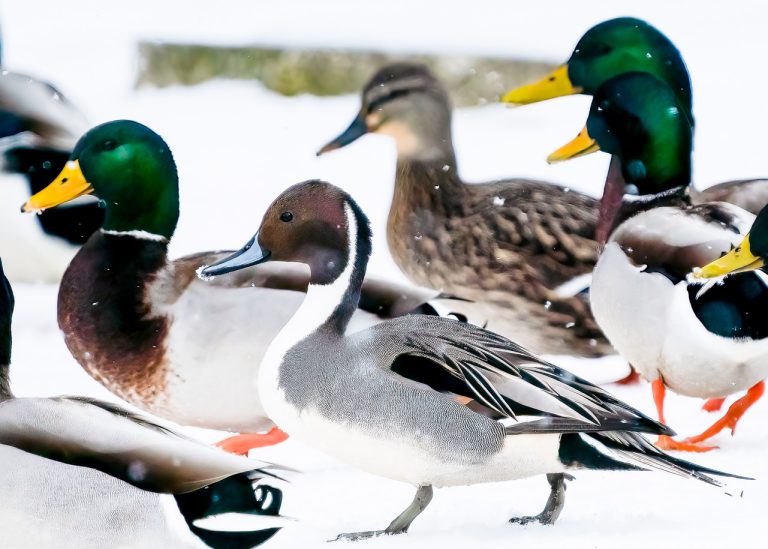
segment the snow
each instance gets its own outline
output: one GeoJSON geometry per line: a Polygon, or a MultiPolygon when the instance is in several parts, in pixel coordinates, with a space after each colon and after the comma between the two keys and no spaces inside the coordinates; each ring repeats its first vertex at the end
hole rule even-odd
{"type": "MultiPolygon", "coordinates": [[[[115,118],[132,118],[148,124],[166,138],[179,165],[182,189],[182,217],[171,248],[174,255],[208,249],[240,247],[253,233],[267,204],[286,186],[308,178],[324,178],[348,190],[371,217],[375,234],[371,271],[403,281],[388,254],[384,234],[386,207],[392,192],[395,146],[387,137],[369,136],[342,150],[317,158],[313,152],[347,125],[358,109],[358,96],[281,98],[253,82],[215,81],[196,86],[133,90],[137,39],[188,41],[227,44],[271,44],[322,47],[384,48],[392,51],[513,55],[556,62],[565,60],[579,36],[592,24],[613,16],[630,14],[649,19],[677,42],[692,72],[697,128],[694,177],[701,187],[724,180],[766,175],[763,147],[766,116],[762,98],[768,78],[762,68],[768,37],[764,31],[765,6],[756,2],[703,3],[692,1],[599,2],[595,0],[524,3],[483,0],[467,3],[390,1],[363,9],[355,0],[195,2],[176,0],[116,3],[93,0],[2,0],[4,67],[49,79],[96,123],[115,118]]],[[[555,527],[508,525],[507,517],[540,512],[549,489],[543,478],[437,491],[433,502],[405,536],[367,541],[365,547],[496,547],[503,545],[586,548],[669,546],[705,548],[756,542],[768,503],[767,481],[732,482],[731,498],[703,484],[654,473],[583,473],[569,486],[565,510],[555,527]]],[[[508,175],[536,177],[595,194],[600,193],[608,159],[601,154],[552,167],[544,158],[583,127],[589,99],[572,97],[514,110],[497,104],[458,110],[453,122],[461,175],[474,182],[508,175]]],[[[285,501],[285,513],[301,521],[269,542],[272,547],[322,547],[340,531],[382,528],[411,501],[413,488],[354,471],[292,440],[257,454],[308,471],[293,483],[285,501]]],[[[55,286],[17,284],[13,380],[18,395],[86,394],[115,400],[106,390],[89,378],[69,356],[55,323],[55,286]]],[[[762,478],[768,477],[768,433],[761,427],[767,404],[762,400],[740,422],[737,436],[719,435],[720,452],[685,457],[722,470],[762,478]]],[[[702,430],[718,416],[700,412],[700,402],[669,395],[666,417],[684,436],[702,430]]],[[[616,356],[590,363],[565,357],[557,362],[597,381],[605,381],[626,366],[616,356]]],[[[650,414],[654,411],[648,384],[632,387],[610,386],[615,394],[650,414]]],[[[225,434],[189,430],[210,441],[225,434]]]]}

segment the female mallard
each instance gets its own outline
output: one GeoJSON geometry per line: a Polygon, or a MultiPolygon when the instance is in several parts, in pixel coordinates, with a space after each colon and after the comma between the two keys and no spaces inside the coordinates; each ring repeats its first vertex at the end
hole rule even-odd
{"type": "MultiPolygon", "coordinates": [[[[90,375],[122,398],[147,411],[185,425],[252,433],[273,427],[262,408],[252,385],[263,351],[300,304],[308,279],[307,272],[291,268],[257,269],[236,280],[221,284],[204,284],[194,275],[197,269],[221,257],[221,253],[201,253],[170,261],[166,253],[179,216],[178,177],[171,151],[161,137],[147,127],[132,121],[114,121],[93,128],[79,140],[68,163],[56,180],[22,206],[25,211],[44,210],[90,192],[102,200],[106,214],[103,228],[91,236],[72,261],[62,279],[58,299],[58,321],[69,350],[90,375]]],[[[369,283],[363,309],[353,316],[356,328],[425,306],[422,294],[376,281],[369,283]]],[[[284,439],[278,431],[252,441],[253,447],[284,439]]]]}
{"type": "Polygon", "coordinates": [[[668,429],[592,384],[539,358],[506,338],[467,323],[421,315],[405,315],[350,335],[344,332],[356,305],[371,250],[371,233],[367,217],[351,197],[328,183],[308,180],[284,191],[265,212],[257,233],[242,250],[203,270],[203,274],[216,276],[269,260],[300,262],[310,266],[311,286],[301,307],[269,347],[259,373],[259,390],[270,416],[291,435],[364,471],[414,485],[418,489],[413,502],[385,530],[343,534],[338,538],[351,540],[406,533],[411,523],[430,503],[434,486],[445,487],[511,480],[546,474],[551,489],[544,512],[532,517],[515,517],[509,522],[554,524],[564,506],[565,482],[574,470],[658,470],[719,485],[709,474],[730,476],[666,455],[647,441],[640,433],[670,433],[668,429]],[[331,255],[337,260],[332,263],[323,260],[331,255]]]}
{"type": "Polygon", "coordinates": [[[184,437],[110,403],[79,397],[15,398],[11,391],[8,377],[11,354],[11,325],[14,297],[0,261],[0,455],[3,465],[0,476],[3,504],[0,510],[4,547],[49,547],[82,549],[124,546],[128,538],[132,547],[253,547],[275,535],[280,523],[281,491],[262,482],[273,475],[266,464],[232,455],[184,437]],[[197,525],[196,521],[218,514],[238,512],[255,516],[257,528],[226,533],[197,525]],[[184,531],[175,524],[186,524],[184,531]]]}
{"type": "MultiPolygon", "coordinates": [[[[678,100],[678,106],[693,126],[692,92],[689,74],[681,54],[669,38],[645,21],[629,17],[622,17],[602,22],[588,30],[578,42],[568,61],[542,80],[510,91],[502,97],[503,102],[518,104],[529,104],[562,96],[580,93],[592,95],[608,80],[623,73],[637,71],[652,74],[667,84],[674,92],[678,100]]],[[[691,188],[691,195],[694,203],[717,201],[729,202],[755,214],[768,202],[768,179],[752,179],[726,182],[712,186],[702,191],[691,188]]]]}
{"type": "Polygon", "coordinates": [[[598,254],[594,239],[597,201],[591,197],[549,183],[518,179],[468,185],[458,175],[451,134],[451,108],[444,88],[423,65],[400,63],[381,68],[363,89],[361,111],[346,131],[323,147],[318,154],[342,147],[371,131],[395,137],[398,154],[395,191],[388,218],[387,235],[390,251],[399,268],[416,284],[439,289],[489,306],[490,329],[512,336],[537,352],[597,356],[611,351],[592,317],[584,291],[598,254]]]}
{"type": "Polygon", "coordinates": [[[35,219],[19,219],[15,212],[18,202],[31,193],[39,192],[64,166],[79,135],[87,128],[83,115],[57,90],[49,84],[21,74],[3,70],[0,76],[0,165],[3,172],[23,175],[27,178],[28,190],[19,182],[4,181],[0,187],[0,204],[4,204],[5,211],[0,211],[0,233],[13,234],[15,238],[4,238],[0,244],[0,252],[9,263],[8,277],[15,281],[57,282],[79,246],[102,224],[104,214],[95,201],[83,204],[74,204],[62,209],[43,213],[35,219]]]}
{"type": "Polygon", "coordinates": [[[685,189],[690,179],[691,138],[693,130],[676,95],[667,85],[648,73],[628,73],[611,79],[598,90],[592,103],[587,124],[577,138],[551,155],[549,160],[564,160],[599,150],[611,153],[622,169],[609,174],[606,185],[609,194],[618,194],[612,189],[633,185],[642,197],[633,197],[617,207],[609,203],[601,211],[600,226],[606,234],[612,234],[594,270],[591,292],[592,309],[610,342],[652,385],[660,420],[664,421],[663,406],[665,386],[684,395],[718,400],[707,404],[714,410],[724,397],[749,388],[747,395],[731,407],[724,418],[699,435],[680,442],[662,436],[659,443],[662,448],[698,451],[712,449],[698,444],[726,427],[733,429],[744,412],[763,393],[763,380],[768,374],[768,322],[763,312],[768,303],[768,284],[754,272],[732,277],[699,297],[701,287],[687,283],[687,275],[695,268],[709,263],[739,244],[755,216],[729,203],[710,203],[691,206],[685,189]]]}

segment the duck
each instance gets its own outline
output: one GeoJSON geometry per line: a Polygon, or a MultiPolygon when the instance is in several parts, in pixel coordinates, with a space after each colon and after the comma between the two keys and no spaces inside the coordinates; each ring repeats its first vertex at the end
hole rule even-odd
{"type": "Polygon", "coordinates": [[[369,132],[393,136],[397,147],[397,163],[394,194],[387,219],[387,239],[390,253],[398,267],[413,283],[463,297],[489,308],[489,328],[513,337],[539,353],[598,357],[612,352],[590,313],[586,291],[597,254],[594,236],[598,202],[590,196],[547,182],[524,179],[510,179],[478,184],[464,182],[458,172],[451,131],[451,106],[445,88],[423,64],[394,63],[379,69],[363,89],[361,110],[347,129],[320,149],[318,156],[347,145],[369,132]]]}
{"type": "Polygon", "coordinates": [[[289,520],[279,516],[283,491],[274,485],[283,467],[236,456],[184,436],[115,404],[84,397],[24,398],[13,395],[9,378],[12,341],[11,324],[14,305],[14,295],[0,260],[0,457],[4,466],[0,475],[3,503],[0,516],[5,546],[19,548],[55,547],[85,549],[122,546],[130,538],[132,547],[213,548],[254,547],[271,538],[289,520]],[[214,530],[205,523],[224,513],[238,513],[258,527],[241,531],[214,530]]]}
{"type": "Polygon", "coordinates": [[[0,254],[7,258],[8,268],[7,276],[17,282],[57,283],[77,250],[103,222],[104,213],[95,200],[85,198],[64,208],[43,213],[34,219],[23,219],[16,215],[16,205],[28,196],[41,190],[64,166],[79,135],[88,128],[85,116],[65,95],[48,82],[20,73],[2,70],[0,74],[0,170],[6,179],[0,187],[0,203],[5,205],[0,214],[0,228],[4,234],[15,234],[15,239],[6,239],[0,246],[0,254]]]}
{"type": "Polygon", "coordinates": [[[574,469],[625,470],[654,469],[718,485],[723,473],[671,457],[652,445],[640,433],[670,434],[671,430],[587,381],[537,357],[511,340],[475,325],[451,319],[421,315],[397,317],[350,335],[344,331],[355,309],[371,250],[371,231],[367,217],[349,194],[326,182],[313,180],[294,185],[278,196],[266,211],[256,233],[241,250],[203,269],[201,275],[218,277],[266,261],[299,262],[310,266],[310,287],[300,308],[270,345],[259,370],[258,389],[267,413],[290,436],[369,473],[412,484],[417,489],[413,502],[383,530],[343,534],[336,539],[357,540],[384,534],[402,534],[431,501],[434,488],[507,480],[546,474],[551,490],[544,510],[538,515],[511,519],[517,523],[554,523],[563,509],[565,484],[574,469]]]}
{"type": "MultiPolygon", "coordinates": [[[[688,119],[692,127],[695,123],[692,108],[692,87],[688,70],[679,50],[665,34],[644,20],[632,17],[620,17],[601,22],[589,29],[579,40],[567,62],[539,81],[509,91],[501,97],[502,102],[519,105],[529,104],[574,94],[594,95],[605,82],[622,73],[639,71],[651,74],[663,81],[672,89],[678,99],[679,107],[688,119]]],[[[758,178],[730,181],[716,184],[702,190],[690,188],[691,200],[697,204],[719,201],[729,202],[756,215],[768,201],[768,179],[758,178]]]]}
{"type": "MultiPolygon", "coordinates": [[[[30,198],[21,208],[28,213],[42,211],[89,193],[101,199],[105,213],[104,225],[82,246],[63,275],[58,294],[58,324],[73,358],[95,379],[119,397],[145,411],[179,424],[242,433],[221,443],[226,450],[243,453],[257,447],[281,442],[285,437],[266,416],[252,386],[263,352],[300,304],[308,283],[308,272],[294,265],[249,270],[242,277],[221,283],[205,284],[195,275],[196,270],[227,254],[220,252],[203,252],[171,260],[167,251],[179,217],[179,195],[177,169],[170,149],[160,135],[136,121],[118,120],[96,126],[80,138],[64,168],[50,185],[30,198]]],[[[417,311],[437,314],[435,307],[459,314],[463,303],[430,291],[416,290],[374,279],[366,283],[365,297],[349,329],[364,327],[388,317],[417,311]]]]}
{"type": "Polygon", "coordinates": [[[717,259],[739,245],[755,219],[753,214],[724,201],[692,205],[687,191],[690,180],[692,128],[673,90],[651,74],[638,72],[619,75],[602,86],[594,96],[587,123],[578,137],[549,156],[550,161],[565,160],[600,150],[612,155],[621,170],[609,172],[605,185],[609,195],[616,196],[630,188],[636,192],[617,204],[608,200],[598,225],[610,236],[594,270],[591,289],[591,304],[595,317],[614,347],[650,383],[660,421],[665,422],[664,401],[667,387],[678,394],[705,399],[705,410],[718,411],[727,396],[746,391],[711,428],[681,441],[663,435],[657,443],[661,448],[703,453],[717,446],[701,444],[727,427],[733,432],[744,413],[764,392],[763,380],[768,374],[768,327],[761,309],[768,303],[768,285],[765,278],[753,272],[733,277],[702,295],[700,284],[692,283],[690,272],[717,259]]]}

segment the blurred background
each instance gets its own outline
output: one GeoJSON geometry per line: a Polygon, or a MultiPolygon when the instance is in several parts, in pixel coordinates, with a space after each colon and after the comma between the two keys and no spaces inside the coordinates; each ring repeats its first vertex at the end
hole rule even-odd
{"type": "MultiPolygon", "coordinates": [[[[206,249],[240,246],[254,231],[266,206],[285,186],[309,178],[324,178],[347,189],[371,216],[375,232],[372,271],[403,280],[388,255],[383,230],[394,180],[395,148],[386,136],[370,136],[341,151],[316,159],[314,152],[347,125],[358,109],[360,86],[378,66],[391,59],[415,56],[430,63],[450,88],[458,108],[454,117],[454,133],[460,172],[471,182],[506,176],[529,176],[556,182],[599,195],[608,158],[601,154],[556,166],[546,165],[545,156],[578,132],[586,118],[589,99],[577,95],[516,110],[495,103],[502,89],[536,78],[567,58],[579,37],[594,23],[623,14],[644,18],[668,35],[682,52],[692,75],[697,126],[694,179],[700,188],[722,180],[768,175],[765,147],[766,113],[763,100],[768,81],[764,60],[768,45],[764,2],[705,3],[693,1],[546,1],[533,3],[481,0],[470,2],[408,1],[302,0],[195,2],[175,0],[118,3],[89,0],[4,0],[0,2],[4,68],[50,81],[83,112],[91,125],[115,118],[132,118],[151,126],[167,140],[179,164],[182,198],[181,222],[172,249],[174,255],[206,249]]],[[[15,212],[18,203],[1,205],[15,212]]]]}

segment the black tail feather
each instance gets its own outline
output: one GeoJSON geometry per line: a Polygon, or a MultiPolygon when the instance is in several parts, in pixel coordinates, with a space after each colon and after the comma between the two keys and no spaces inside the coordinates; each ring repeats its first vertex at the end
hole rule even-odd
{"type": "Polygon", "coordinates": [[[259,482],[263,476],[262,471],[256,470],[249,473],[238,474],[193,492],[174,496],[180,511],[192,533],[198,537],[207,545],[215,549],[248,549],[258,546],[274,536],[280,528],[274,527],[251,531],[214,531],[199,527],[194,524],[199,519],[227,513],[242,513],[269,516],[278,516],[282,503],[282,490],[259,482]]]}

